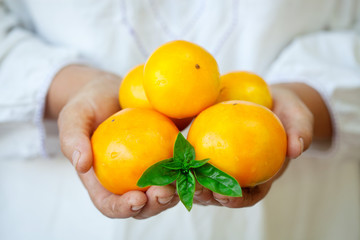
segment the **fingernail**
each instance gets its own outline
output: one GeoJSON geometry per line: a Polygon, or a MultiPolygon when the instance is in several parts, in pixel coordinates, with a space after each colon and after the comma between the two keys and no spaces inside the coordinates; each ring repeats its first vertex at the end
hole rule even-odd
{"type": "Polygon", "coordinates": [[[227,199],[219,199],[215,198],[215,200],[219,202],[221,204],[225,204],[229,202],[229,200],[227,199]]]}
{"type": "Polygon", "coordinates": [[[143,205],[133,206],[131,208],[132,211],[137,211],[141,209],[146,205],[144,203],[143,205]]]}
{"type": "Polygon", "coordinates": [[[76,169],[78,162],[80,158],[80,154],[81,155],[79,151],[77,150],[75,150],[72,155],[72,163],[75,168],[76,169]]]}
{"type": "Polygon", "coordinates": [[[303,138],[299,138],[300,146],[300,154],[303,153],[304,149],[304,142],[303,138]]]}
{"type": "Polygon", "coordinates": [[[158,202],[163,205],[164,205],[170,202],[173,198],[173,196],[169,196],[171,197],[159,198],[158,197],[158,202]]]}

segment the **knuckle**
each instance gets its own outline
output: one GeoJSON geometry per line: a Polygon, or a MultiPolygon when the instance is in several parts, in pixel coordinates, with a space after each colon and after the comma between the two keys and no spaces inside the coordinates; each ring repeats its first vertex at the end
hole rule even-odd
{"type": "Polygon", "coordinates": [[[60,143],[62,147],[66,147],[70,145],[72,145],[72,136],[66,132],[62,132],[60,135],[60,143]]]}
{"type": "Polygon", "coordinates": [[[107,207],[100,206],[96,204],[95,205],[100,212],[105,216],[111,219],[113,219],[117,217],[116,214],[114,214],[113,206],[114,207],[113,205],[110,210],[110,208],[105,208],[107,207]]]}
{"type": "Polygon", "coordinates": [[[66,118],[69,114],[69,110],[67,109],[69,109],[68,105],[65,105],[61,110],[59,113],[59,115],[57,120],[57,124],[60,130],[61,129],[62,129],[64,125],[65,121],[66,123],[66,118]]]}
{"type": "Polygon", "coordinates": [[[75,146],[73,139],[73,138],[70,134],[66,133],[61,133],[59,137],[60,141],[60,146],[61,150],[66,157],[70,159],[72,154],[72,150],[75,146]]]}
{"type": "Polygon", "coordinates": [[[110,219],[116,219],[115,215],[106,211],[102,211],[100,210],[101,213],[105,216],[110,219]]]}
{"type": "Polygon", "coordinates": [[[130,215],[128,216],[127,214],[123,213],[121,209],[122,209],[116,201],[115,203],[113,203],[109,206],[99,209],[102,214],[111,219],[122,218],[130,217],[130,215]]]}
{"type": "Polygon", "coordinates": [[[92,196],[91,197],[93,203],[98,210],[105,216],[111,219],[119,218],[121,217],[119,209],[120,209],[120,206],[118,202],[116,201],[111,201],[111,200],[107,198],[103,199],[104,198],[99,198],[92,196]]]}

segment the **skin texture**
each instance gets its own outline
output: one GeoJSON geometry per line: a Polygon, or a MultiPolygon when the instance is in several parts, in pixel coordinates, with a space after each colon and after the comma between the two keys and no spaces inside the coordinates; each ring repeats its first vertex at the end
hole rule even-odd
{"type": "Polygon", "coordinates": [[[197,191],[204,193],[195,196],[197,203],[205,205],[213,204],[214,205],[222,205],[231,208],[249,207],[254,205],[266,196],[270,189],[273,182],[281,176],[286,169],[290,161],[299,157],[302,153],[308,149],[313,139],[324,141],[330,141],[332,136],[332,128],[330,115],[323,100],[320,95],[316,90],[305,84],[301,83],[289,83],[285,84],[278,84],[270,86],[273,97],[273,112],[277,115],[284,126],[287,136],[288,142],[286,158],[282,167],[278,173],[270,180],[253,188],[243,188],[243,198],[228,197],[215,193],[213,193],[201,186],[197,186],[197,191]],[[315,121],[319,124],[314,124],[315,121]]]}
{"type": "Polygon", "coordinates": [[[90,136],[99,124],[114,113],[120,110],[118,99],[118,88],[121,78],[113,74],[104,72],[84,66],[70,65],[61,70],[54,79],[49,91],[47,98],[46,115],[49,118],[54,118],[58,120],[61,148],[64,154],[72,163],[77,171],[80,178],[88,192],[91,199],[96,207],[106,216],[112,218],[125,218],[132,217],[140,219],[149,217],[157,214],[177,204],[179,200],[175,193],[175,187],[170,185],[162,187],[152,186],[145,193],[140,191],[131,191],[121,195],[116,195],[108,191],[100,184],[95,175],[92,166],[93,160],[90,140],[90,136]]]}
{"type": "MultiPolygon", "coordinates": [[[[155,186],[150,187],[146,192],[136,191],[131,191],[121,195],[112,194],[103,187],[96,178],[92,166],[92,153],[90,141],[90,137],[98,125],[112,114],[120,110],[118,98],[118,88],[121,80],[119,76],[85,66],[69,65],[61,70],[54,79],[50,87],[47,98],[46,113],[47,118],[58,119],[61,147],[64,154],[72,163],[77,171],[95,206],[106,216],[113,218],[124,218],[133,217],[139,219],[151,217],[177,204],[179,199],[175,192],[175,187],[171,185],[161,187],[155,186]]],[[[285,163],[276,176],[269,181],[253,188],[243,188],[243,198],[226,197],[212,192],[199,186],[196,187],[194,202],[205,205],[221,205],[232,208],[248,207],[252,206],[265,197],[272,184],[285,170],[290,160],[296,158],[310,146],[312,139],[330,140],[332,135],[332,128],[329,113],[321,97],[314,89],[302,83],[290,83],[271,86],[273,98],[273,110],[283,124],[288,137],[287,157],[285,163]]]]}

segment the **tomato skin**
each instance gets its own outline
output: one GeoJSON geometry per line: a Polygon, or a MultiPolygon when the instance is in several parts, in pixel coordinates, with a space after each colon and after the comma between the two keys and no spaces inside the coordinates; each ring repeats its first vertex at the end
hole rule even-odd
{"type": "Polygon", "coordinates": [[[217,102],[220,102],[232,100],[242,100],[251,102],[259,104],[264,106],[270,109],[272,108],[272,96],[268,85],[263,78],[251,72],[243,71],[234,71],[223,75],[220,77],[221,87],[220,93],[217,102]]]}
{"type": "Polygon", "coordinates": [[[190,128],[187,140],[194,146],[196,154],[196,159],[201,159],[210,158],[209,163],[232,176],[238,181],[241,187],[251,187],[264,182],[268,180],[276,174],[282,166],[285,159],[287,146],[287,139],[285,131],[279,119],[266,107],[256,104],[243,101],[236,100],[219,103],[213,106],[200,113],[195,119],[190,128]]]}
{"type": "Polygon", "coordinates": [[[181,40],[177,40],[164,44],[154,51],[148,59],[145,65],[144,72],[144,89],[151,105],[158,111],[172,118],[179,119],[193,117],[206,108],[215,103],[220,91],[220,75],[217,63],[214,57],[204,49],[196,44],[181,40]]]}
{"type": "Polygon", "coordinates": [[[146,188],[139,188],[136,184],[138,180],[147,168],[159,161],[172,157],[174,144],[179,131],[173,122],[165,116],[151,109],[131,108],[127,108],[113,115],[103,122],[95,131],[91,139],[94,160],[93,165],[96,176],[102,185],[111,192],[117,194],[123,194],[128,191],[133,190],[141,190],[145,192],[146,188]]]}

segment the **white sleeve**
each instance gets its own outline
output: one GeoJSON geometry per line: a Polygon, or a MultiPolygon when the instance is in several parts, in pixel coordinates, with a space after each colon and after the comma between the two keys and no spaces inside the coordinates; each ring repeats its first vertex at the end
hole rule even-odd
{"type": "MultiPolygon", "coordinates": [[[[43,124],[43,117],[45,101],[48,88],[55,74],[63,67],[72,63],[79,63],[83,62],[77,52],[73,50],[60,47],[51,46],[43,41],[30,31],[24,28],[16,16],[5,5],[3,1],[0,1],[0,129],[2,129],[1,138],[6,138],[4,135],[8,125],[19,122],[34,125],[37,129],[39,142],[43,141],[45,134],[43,124]]],[[[6,140],[0,138],[1,142],[6,140]]],[[[40,143],[35,146],[44,145],[40,143]]]]}
{"type": "MultiPolygon", "coordinates": [[[[309,85],[318,90],[326,102],[330,110],[332,115],[335,134],[332,149],[327,153],[336,154],[343,154],[343,158],[360,160],[360,52],[360,34],[355,30],[333,32],[326,31],[305,36],[298,38],[287,47],[273,64],[268,73],[267,78],[270,83],[296,81],[304,82],[309,85]]],[[[325,157],[324,152],[320,152],[325,157]]]]}

